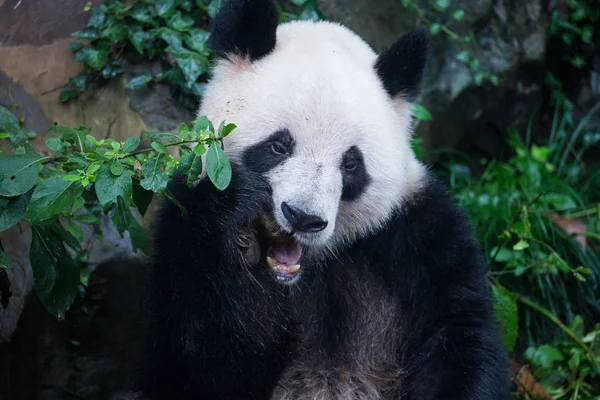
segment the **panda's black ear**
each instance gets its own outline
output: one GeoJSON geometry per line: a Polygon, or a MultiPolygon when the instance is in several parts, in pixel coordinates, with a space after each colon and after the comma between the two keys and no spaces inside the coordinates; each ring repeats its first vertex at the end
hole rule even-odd
{"type": "Polygon", "coordinates": [[[400,96],[410,102],[414,101],[420,92],[423,75],[428,55],[429,39],[427,28],[418,27],[413,29],[400,38],[398,41],[379,55],[375,64],[376,71],[382,81],[387,92],[393,97],[400,96]]]}
{"type": "Polygon", "coordinates": [[[249,56],[250,60],[257,60],[267,55],[274,49],[276,41],[276,31],[279,20],[278,12],[273,0],[226,0],[213,20],[211,33],[208,44],[211,49],[220,57],[226,58],[233,55],[249,56]]]}

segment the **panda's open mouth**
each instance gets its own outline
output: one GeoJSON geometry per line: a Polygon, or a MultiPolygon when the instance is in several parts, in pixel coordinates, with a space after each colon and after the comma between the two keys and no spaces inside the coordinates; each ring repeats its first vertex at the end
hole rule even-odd
{"type": "Polygon", "coordinates": [[[294,280],[298,276],[301,265],[302,251],[302,246],[290,233],[284,232],[269,216],[265,216],[258,221],[257,226],[258,237],[261,249],[261,257],[275,274],[278,280],[288,282],[294,280]]]}

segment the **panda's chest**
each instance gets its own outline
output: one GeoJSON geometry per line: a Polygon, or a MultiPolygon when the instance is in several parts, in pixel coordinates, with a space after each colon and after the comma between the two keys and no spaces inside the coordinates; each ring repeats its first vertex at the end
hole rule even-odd
{"type": "Polygon", "coordinates": [[[316,400],[377,400],[392,399],[399,385],[401,371],[397,354],[401,334],[396,302],[375,279],[352,270],[332,267],[327,276],[311,287],[295,293],[293,302],[298,320],[300,341],[294,362],[285,369],[271,400],[305,399],[316,400]]]}

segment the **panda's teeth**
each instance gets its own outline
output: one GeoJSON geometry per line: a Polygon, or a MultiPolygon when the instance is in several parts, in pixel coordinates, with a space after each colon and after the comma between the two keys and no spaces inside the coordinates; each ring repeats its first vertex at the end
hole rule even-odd
{"type": "Polygon", "coordinates": [[[275,269],[278,265],[277,261],[271,257],[269,256],[267,256],[266,261],[267,259],[267,263],[270,268],[275,269]]]}
{"type": "Polygon", "coordinates": [[[300,264],[297,264],[289,266],[282,265],[277,262],[277,260],[267,255],[266,259],[268,266],[272,269],[276,271],[277,271],[290,274],[295,274],[300,268],[300,264]]]}
{"type": "Polygon", "coordinates": [[[298,264],[294,265],[293,265],[289,267],[289,273],[293,274],[297,272],[300,268],[300,265],[298,264]]]}

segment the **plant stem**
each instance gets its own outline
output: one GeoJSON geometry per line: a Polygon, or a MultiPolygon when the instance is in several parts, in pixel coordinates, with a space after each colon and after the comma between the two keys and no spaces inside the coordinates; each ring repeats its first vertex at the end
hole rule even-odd
{"type": "Polygon", "coordinates": [[[566,213],[565,218],[572,219],[577,219],[583,217],[588,217],[596,214],[600,215],[600,203],[598,204],[593,206],[585,210],[579,212],[567,214],[566,213]]]}
{"type": "MultiPolygon", "coordinates": [[[[197,140],[183,140],[181,141],[175,142],[163,145],[166,147],[178,146],[183,144],[196,143],[201,145],[205,143],[201,143],[197,140]]],[[[152,151],[156,151],[154,148],[150,147],[145,149],[144,149],[133,152],[128,154],[126,157],[131,157],[140,154],[152,151]]]]}
{"type": "Polygon", "coordinates": [[[596,371],[600,372],[600,367],[597,362],[595,354],[591,350],[576,334],[559,319],[555,316],[548,310],[541,306],[535,303],[526,297],[517,294],[517,300],[535,310],[543,315],[556,325],[579,345],[587,354],[590,360],[595,367],[596,371]]]}

